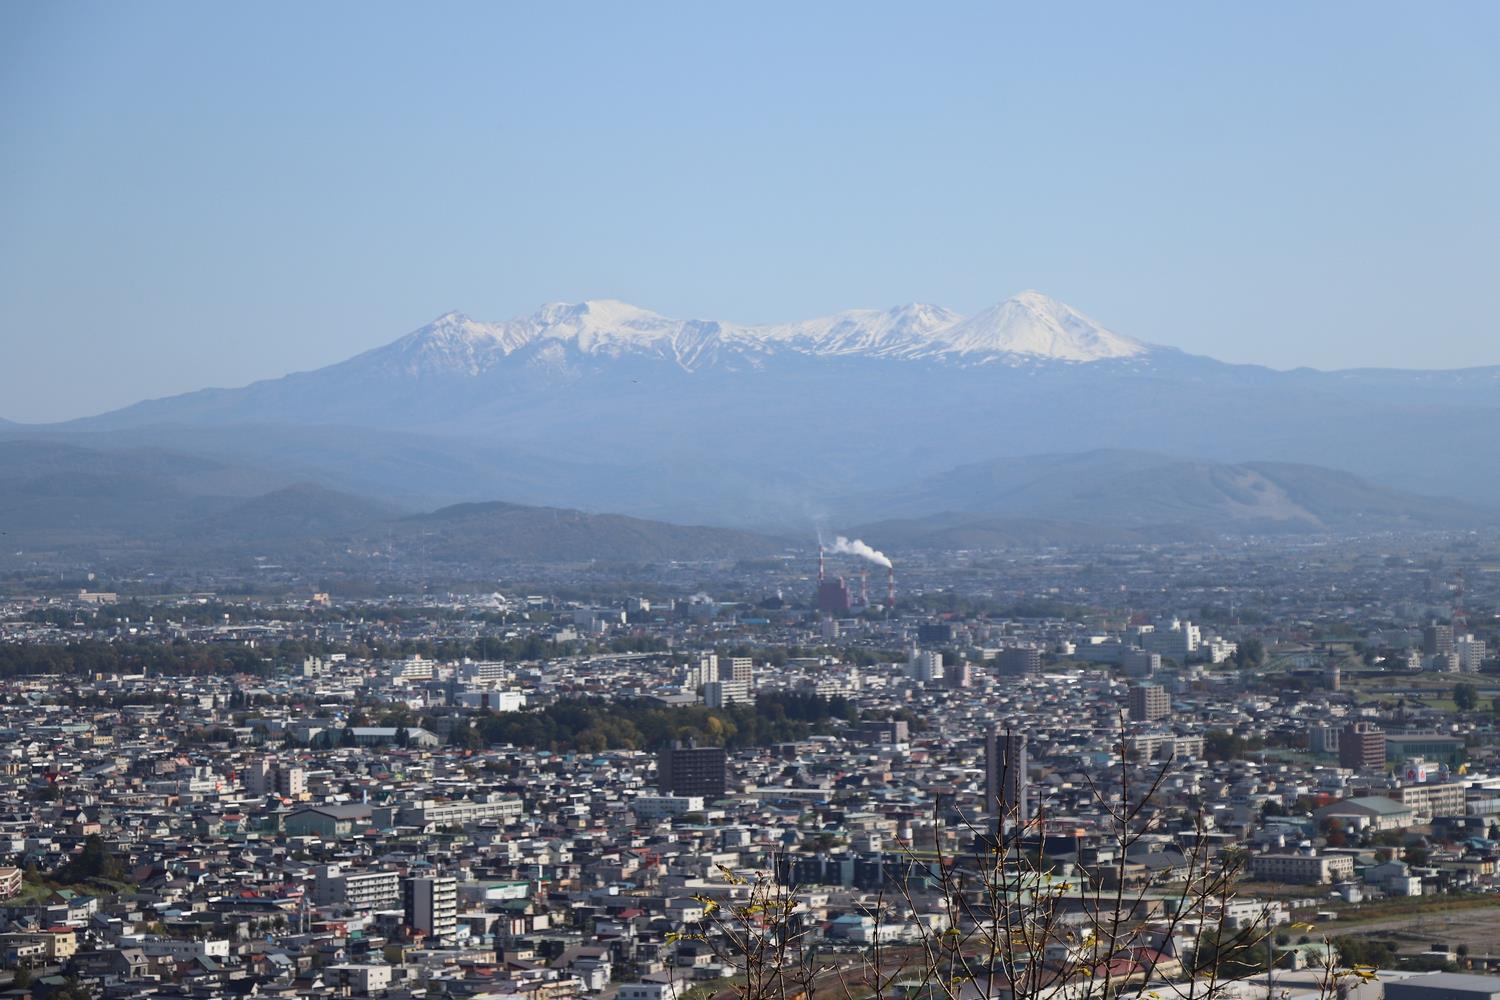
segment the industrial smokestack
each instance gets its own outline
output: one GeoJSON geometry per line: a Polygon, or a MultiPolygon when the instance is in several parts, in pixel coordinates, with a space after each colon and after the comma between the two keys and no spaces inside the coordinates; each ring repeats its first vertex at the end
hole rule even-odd
{"type": "Polygon", "coordinates": [[[825,579],[825,550],[821,545],[819,551],[818,576],[819,585],[823,583],[825,579]]]}
{"type": "Polygon", "coordinates": [[[861,570],[860,578],[861,580],[861,605],[866,608],[869,607],[868,584],[868,570],[861,570]]]}
{"type": "Polygon", "coordinates": [[[893,565],[888,563],[888,582],[887,605],[887,610],[893,610],[895,605],[895,594],[894,571],[893,565]]]}

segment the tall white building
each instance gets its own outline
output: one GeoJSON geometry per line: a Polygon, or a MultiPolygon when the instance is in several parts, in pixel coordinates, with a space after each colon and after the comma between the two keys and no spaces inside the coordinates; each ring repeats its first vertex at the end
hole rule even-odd
{"type": "Polygon", "coordinates": [[[750,684],[739,680],[718,680],[703,684],[703,694],[704,704],[710,708],[722,708],[729,704],[738,703],[747,703],[753,700],[750,684]]]}
{"type": "Polygon", "coordinates": [[[434,678],[435,661],[414,654],[402,659],[381,661],[381,666],[387,676],[388,681],[393,684],[402,684],[407,682],[430,681],[434,678]]]}
{"type": "Polygon", "coordinates": [[[275,769],[268,759],[260,758],[247,764],[243,773],[243,781],[247,794],[254,797],[263,797],[269,793],[274,786],[275,778],[275,769]]]}
{"type": "Polygon", "coordinates": [[[299,799],[305,795],[307,790],[306,781],[306,773],[301,767],[278,766],[276,770],[276,788],[278,795],[286,798],[299,799]]]}
{"type": "Polygon", "coordinates": [[[343,906],[358,912],[366,912],[394,905],[403,899],[400,877],[396,871],[371,870],[361,871],[346,871],[336,864],[315,867],[312,892],[313,900],[319,906],[343,906]]]}
{"type": "Polygon", "coordinates": [[[1200,628],[1189,621],[1170,619],[1157,624],[1155,628],[1141,635],[1141,644],[1146,650],[1180,662],[1198,656],[1202,639],[1200,628]]]}
{"type": "Polygon", "coordinates": [[[457,668],[457,679],[462,684],[475,684],[479,682],[508,680],[511,674],[509,666],[501,661],[476,661],[467,659],[460,662],[457,668]]]}
{"type": "Polygon", "coordinates": [[[929,683],[943,679],[944,673],[944,664],[942,652],[918,650],[913,653],[908,666],[909,675],[919,683],[929,683]]]}
{"type": "Polygon", "coordinates": [[[690,668],[688,680],[689,686],[695,688],[720,680],[719,659],[716,654],[704,654],[699,656],[697,662],[690,668]]]}
{"type": "Polygon", "coordinates": [[[1485,641],[1477,638],[1470,633],[1454,639],[1454,652],[1458,658],[1460,671],[1468,673],[1475,673],[1479,671],[1481,664],[1487,656],[1487,650],[1485,641]]]}

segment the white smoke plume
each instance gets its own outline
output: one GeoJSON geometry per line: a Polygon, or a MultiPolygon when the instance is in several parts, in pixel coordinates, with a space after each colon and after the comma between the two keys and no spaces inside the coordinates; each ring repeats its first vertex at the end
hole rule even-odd
{"type": "Polygon", "coordinates": [[[862,540],[856,539],[851,541],[843,536],[837,536],[833,544],[827,550],[832,553],[853,555],[863,558],[880,566],[888,568],[892,568],[892,562],[886,555],[870,546],[862,540]]]}

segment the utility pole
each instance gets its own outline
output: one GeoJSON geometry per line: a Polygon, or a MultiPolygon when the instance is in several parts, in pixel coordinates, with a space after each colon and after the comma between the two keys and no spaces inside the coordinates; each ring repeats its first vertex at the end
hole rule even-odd
{"type": "Polygon", "coordinates": [[[1265,909],[1265,914],[1267,931],[1266,935],[1267,949],[1267,1000],[1275,1000],[1274,983],[1274,941],[1273,924],[1269,905],[1265,909]]]}

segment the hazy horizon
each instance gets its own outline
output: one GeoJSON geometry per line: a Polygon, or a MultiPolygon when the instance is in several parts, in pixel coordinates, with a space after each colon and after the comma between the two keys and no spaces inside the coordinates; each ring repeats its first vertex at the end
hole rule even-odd
{"type": "Polygon", "coordinates": [[[392,340],[452,308],[489,321],[529,313],[544,302],[614,297],[670,315],[763,323],[922,300],[970,314],[1022,289],[1038,288],[1129,336],[1229,361],[1274,366],[1452,368],[1500,363],[1489,305],[1500,159],[1500,68],[1489,51],[1500,9],[1476,3],[1430,11],[1389,4],[1272,11],[1182,5],[1069,13],[971,5],[917,13],[897,6],[769,7],[750,12],[668,5],[587,11],[457,4],[430,11],[389,5],[230,7],[12,4],[0,11],[0,183],[0,318],[10,363],[0,369],[0,417],[31,422],[74,417],[208,386],[233,386],[330,364],[392,340]]]}

